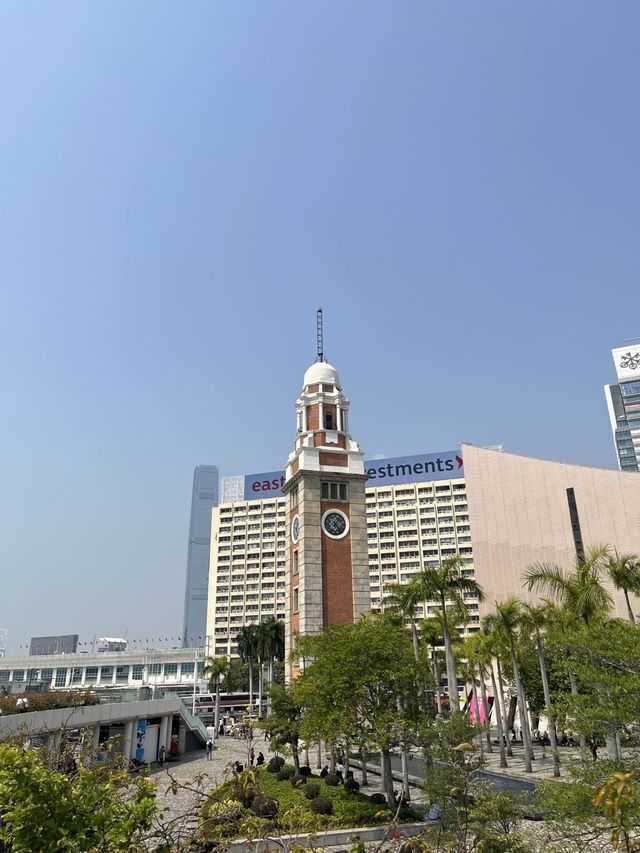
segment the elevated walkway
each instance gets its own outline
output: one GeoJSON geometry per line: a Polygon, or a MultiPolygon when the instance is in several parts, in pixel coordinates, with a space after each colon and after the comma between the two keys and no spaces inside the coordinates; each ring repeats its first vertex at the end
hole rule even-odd
{"type": "Polygon", "coordinates": [[[139,720],[168,717],[178,715],[185,727],[204,745],[209,737],[203,722],[191,713],[180,697],[175,696],[158,700],[138,700],[53,709],[43,711],[23,712],[0,717],[0,738],[16,735],[32,736],[54,734],[61,731],[131,723],[139,720]]]}

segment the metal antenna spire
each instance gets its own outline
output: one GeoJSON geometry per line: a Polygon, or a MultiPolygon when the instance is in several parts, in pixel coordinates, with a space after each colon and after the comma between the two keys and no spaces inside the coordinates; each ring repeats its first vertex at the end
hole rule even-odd
{"type": "Polygon", "coordinates": [[[324,362],[323,339],[323,312],[320,306],[317,311],[317,355],[316,360],[319,362],[324,362]]]}

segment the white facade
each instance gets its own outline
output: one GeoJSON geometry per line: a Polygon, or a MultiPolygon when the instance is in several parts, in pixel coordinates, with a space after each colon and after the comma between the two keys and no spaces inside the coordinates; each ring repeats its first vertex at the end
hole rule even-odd
{"type": "Polygon", "coordinates": [[[640,471],[640,344],[613,349],[612,354],[619,384],[605,385],[605,395],[619,466],[622,471],[640,471]]]}
{"type": "Polygon", "coordinates": [[[134,688],[143,686],[164,687],[193,686],[197,663],[198,680],[204,665],[205,648],[197,649],[184,649],[116,652],[95,654],[31,655],[27,657],[5,657],[0,660],[0,688],[11,683],[16,688],[23,684],[25,689],[40,682],[50,682],[53,689],[100,687],[134,688]]]}
{"type": "Polygon", "coordinates": [[[236,655],[235,636],[243,625],[255,623],[271,616],[285,619],[285,547],[286,539],[285,498],[281,498],[240,502],[213,508],[209,581],[209,601],[207,623],[207,643],[212,655],[236,655]]]}

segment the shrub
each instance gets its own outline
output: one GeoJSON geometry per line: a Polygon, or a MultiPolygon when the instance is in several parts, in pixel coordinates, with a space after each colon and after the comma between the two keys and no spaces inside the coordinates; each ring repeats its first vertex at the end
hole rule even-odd
{"type": "Polygon", "coordinates": [[[267,771],[271,773],[277,773],[283,768],[285,764],[285,760],[280,756],[273,756],[269,761],[267,765],[267,771]]]}
{"type": "Polygon", "coordinates": [[[369,798],[372,803],[379,805],[386,805],[386,799],[385,795],[379,792],[371,794],[369,798]]]}
{"type": "Polygon", "coordinates": [[[330,799],[322,797],[318,797],[310,801],[309,806],[314,813],[324,815],[330,815],[333,811],[333,804],[330,799]]]}
{"type": "Polygon", "coordinates": [[[252,805],[254,799],[260,791],[253,785],[247,785],[246,787],[239,783],[236,783],[233,788],[232,794],[233,798],[238,801],[244,806],[248,808],[252,805]]]}
{"type": "Polygon", "coordinates": [[[302,765],[299,770],[300,775],[307,777],[311,776],[312,775],[312,771],[310,766],[308,765],[302,765]]]}
{"type": "Polygon", "coordinates": [[[253,800],[252,804],[252,808],[255,814],[259,817],[272,819],[275,818],[278,812],[278,801],[274,798],[257,794],[253,800]]]}
{"type": "Polygon", "coordinates": [[[351,793],[356,793],[360,790],[360,785],[354,778],[350,778],[345,781],[344,786],[346,792],[351,793]]]}
{"type": "Polygon", "coordinates": [[[290,780],[291,784],[294,788],[298,788],[302,786],[306,783],[306,778],[300,774],[296,774],[291,776],[290,780]]]}
{"type": "Polygon", "coordinates": [[[279,781],[286,781],[294,775],[295,771],[292,765],[284,765],[279,771],[277,777],[279,781]]]}
{"type": "Polygon", "coordinates": [[[314,799],[318,797],[320,793],[320,785],[313,783],[308,783],[301,789],[305,797],[310,800],[314,799]]]}
{"type": "Polygon", "coordinates": [[[214,799],[210,799],[203,806],[201,810],[201,828],[208,833],[225,836],[228,834],[232,835],[239,827],[241,821],[244,817],[245,811],[241,803],[233,800],[227,801],[221,801],[214,799]]]}
{"type": "Polygon", "coordinates": [[[339,777],[334,773],[328,773],[324,778],[325,784],[333,787],[337,787],[340,783],[339,777]]]}

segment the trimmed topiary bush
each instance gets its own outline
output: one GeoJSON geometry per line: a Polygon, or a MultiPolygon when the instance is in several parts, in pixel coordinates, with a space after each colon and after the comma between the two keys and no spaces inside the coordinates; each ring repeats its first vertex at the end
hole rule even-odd
{"type": "Polygon", "coordinates": [[[353,778],[348,778],[344,784],[344,788],[346,792],[351,793],[357,793],[360,788],[360,784],[353,778]]]}
{"type": "Polygon", "coordinates": [[[273,756],[269,761],[267,765],[267,771],[271,773],[277,773],[283,768],[285,764],[285,760],[280,756],[273,756]]]}
{"type": "Polygon", "coordinates": [[[252,805],[252,809],[258,817],[271,819],[275,818],[278,812],[278,801],[274,798],[268,797],[258,794],[253,800],[252,805]]]}
{"type": "Polygon", "coordinates": [[[310,808],[314,813],[322,815],[330,815],[333,811],[333,804],[330,798],[318,797],[312,800],[309,803],[310,808]]]}
{"type": "Polygon", "coordinates": [[[298,788],[302,786],[306,783],[306,778],[299,774],[294,774],[290,779],[291,784],[294,788],[298,788]]]}
{"type": "Polygon", "coordinates": [[[295,771],[294,767],[290,765],[285,764],[279,771],[277,777],[279,781],[285,781],[289,779],[294,775],[295,771]]]}
{"type": "Polygon", "coordinates": [[[233,788],[233,798],[241,803],[244,807],[251,808],[254,799],[259,793],[258,789],[253,785],[249,785],[245,788],[242,784],[236,783],[233,788]]]}
{"type": "Polygon", "coordinates": [[[300,775],[307,777],[311,776],[312,775],[312,771],[310,766],[308,765],[302,765],[299,770],[300,775]]]}
{"type": "Polygon", "coordinates": [[[337,787],[340,783],[339,777],[334,773],[328,773],[324,778],[324,783],[332,787],[337,787]]]}
{"type": "Polygon", "coordinates": [[[301,789],[305,797],[310,800],[314,799],[318,797],[320,793],[320,785],[313,783],[308,783],[301,789]]]}
{"type": "Polygon", "coordinates": [[[378,792],[370,795],[369,799],[372,803],[380,805],[386,805],[386,798],[384,794],[378,792]]]}

